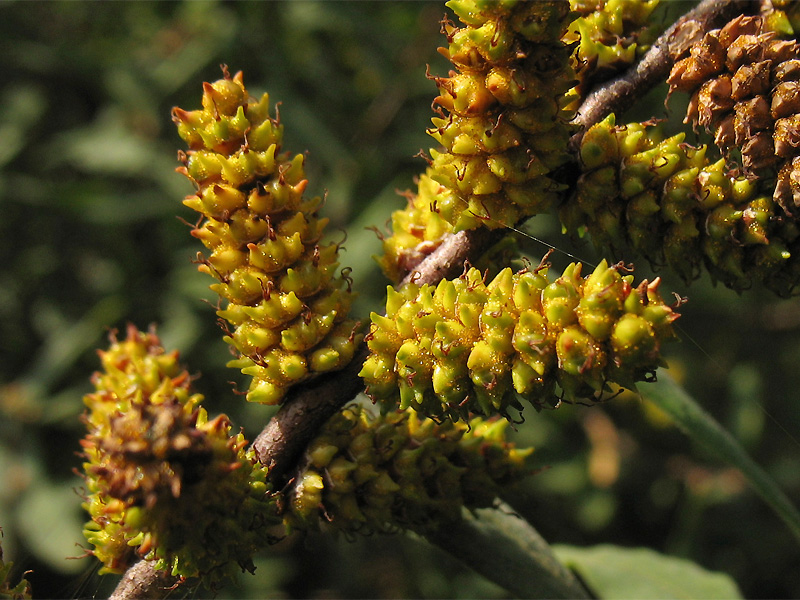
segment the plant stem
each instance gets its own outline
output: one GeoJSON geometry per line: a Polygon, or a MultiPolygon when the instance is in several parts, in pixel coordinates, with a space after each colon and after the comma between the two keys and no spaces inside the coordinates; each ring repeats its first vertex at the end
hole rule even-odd
{"type": "Polygon", "coordinates": [[[558,561],[547,543],[529,523],[514,513],[510,507],[503,504],[497,508],[476,510],[472,514],[465,510],[463,519],[426,536],[429,541],[461,560],[467,565],[520,598],[591,598],[587,592],[572,573],[558,561]]]}
{"type": "Polygon", "coordinates": [[[280,488],[285,483],[299,456],[314,437],[321,426],[345,404],[363,390],[363,383],[358,375],[367,352],[366,345],[362,342],[349,365],[340,371],[319,377],[291,391],[288,399],[253,442],[253,447],[260,462],[269,468],[268,476],[271,482],[280,488]]]}
{"type": "Polygon", "coordinates": [[[656,40],[641,60],[621,75],[599,86],[590,93],[582,103],[574,122],[581,126],[581,130],[574,135],[570,143],[571,147],[578,148],[584,132],[613,112],[620,115],[631,107],[635,102],[656,85],[665,80],[677,58],[685,52],[693,42],[697,41],[710,29],[724,25],[727,21],[751,8],[756,9],[757,3],[747,0],[703,0],[698,6],[679,19],[656,40]]]}
{"type": "Polygon", "coordinates": [[[751,458],[731,434],[726,430],[709,414],[668,374],[661,370],[658,375],[658,380],[643,387],[643,396],[669,415],[683,432],[712,454],[740,470],[753,489],[775,512],[800,542],[800,513],[771,477],[751,458]]]}
{"type": "Polygon", "coordinates": [[[141,560],[128,569],[111,595],[108,600],[132,600],[152,598],[165,598],[174,587],[180,583],[179,578],[171,575],[166,571],[162,571],[154,569],[154,562],[141,560]]]}

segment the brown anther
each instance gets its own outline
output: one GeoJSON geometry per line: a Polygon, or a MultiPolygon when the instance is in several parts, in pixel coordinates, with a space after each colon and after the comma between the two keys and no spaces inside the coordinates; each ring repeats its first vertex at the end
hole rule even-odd
{"type": "Polygon", "coordinates": [[[688,297],[682,296],[675,292],[672,292],[676,300],[676,302],[672,305],[670,306],[675,309],[676,309],[685,304],[688,302],[688,297]]]}
{"type": "Polygon", "coordinates": [[[248,153],[250,150],[248,138],[248,135],[251,130],[251,126],[248,126],[243,133],[243,142],[240,147],[240,151],[244,154],[248,153]]]}
{"type": "Polygon", "coordinates": [[[318,267],[320,262],[321,255],[320,254],[320,248],[318,244],[315,244],[312,256],[312,263],[314,267],[318,267]]]}
{"type": "Polygon", "coordinates": [[[463,265],[463,269],[461,274],[458,279],[462,279],[466,281],[468,272],[471,268],[471,265],[469,260],[465,260],[463,265]]]}
{"type": "Polygon", "coordinates": [[[428,166],[432,166],[433,165],[433,161],[422,148],[421,150],[411,158],[421,158],[427,162],[428,166]]]}
{"type": "Polygon", "coordinates": [[[458,167],[454,165],[454,169],[457,181],[463,182],[467,172],[468,164],[465,162],[463,166],[463,172],[460,172],[458,167]]]}
{"type": "Polygon", "coordinates": [[[456,24],[446,15],[444,15],[440,22],[440,33],[446,36],[448,43],[452,43],[453,36],[458,30],[456,24]]]}
{"type": "Polygon", "coordinates": [[[192,228],[194,230],[199,230],[202,222],[205,217],[202,215],[200,215],[195,223],[193,224],[189,222],[181,216],[175,216],[179,221],[185,225],[192,228]]]}
{"type": "Polygon", "coordinates": [[[377,226],[373,225],[372,225],[364,227],[367,230],[369,230],[374,232],[379,241],[384,241],[386,238],[386,234],[380,230],[377,226]]]}
{"type": "Polygon", "coordinates": [[[526,148],[526,154],[528,155],[529,159],[526,165],[525,169],[526,171],[530,170],[531,166],[539,160],[539,158],[530,148],[526,148]]]}
{"type": "Polygon", "coordinates": [[[484,214],[478,214],[470,209],[469,212],[471,214],[476,218],[483,221],[493,221],[491,214],[487,207],[485,203],[485,199],[481,196],[480,201],[481,208],[483,209],[484,214]]]}
{"type": "MultiPolygon", "coordinates": [[[[221,330],[228,336],[231,337],[233,334],[228,321],[220,317],[218,317],[216,321],[221,330]]],[[[235,355],[235,349],[231,346],[229,348],[235,355]]]]}
{"type": "Polygon", "coordinates": [[[347,284],[348,292],[352,292],[353,279],[351,275],[352,268],[346,267],[341,270],[341,275],[347,284]]]}
{"type": "Polygon", "coordinates": [[[259,278],[260,285],[262,292],[262,297],[264,301],[269,301],[272,293],[274,289],[274,285],[273,281],[269,279],[259,278]]]}
{"type": "Polygon", "coordinates": [[[253,217],[254,221],[265,221],[267,225],[267,235],[270,241],[275,241],[277,238],[277,233],[272,225],[270,216],[266,215],[263,217],[256,215],[253,217]]]}
{"type": "Polygon", "coordinates": [[[408,282],[412,284],[416,283],[422,276],[422,275],[423,274],[418,271],[412,271],[408,277],[408,282]]]}
{"type": "Polygon", "coordinates": [[[534,273],[537,273],[542,270],[548,269],[552,266],[549,260],[550,255],[554,252],[554,248],[550,248],[543,256],[538,266],[534,269],[534,273]]]}

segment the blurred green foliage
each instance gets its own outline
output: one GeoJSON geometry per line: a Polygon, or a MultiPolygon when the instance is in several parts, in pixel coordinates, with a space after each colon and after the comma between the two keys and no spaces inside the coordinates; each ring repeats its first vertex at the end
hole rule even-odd
{"type": "MultiPolygon", "coordinates": [[[[78,467],[82,401],[109,328],[155,323],[166,346],[180,349],[212,413],[225,411],[252,436],[271,415],[266,407],[246,406],[231,390],[239,375],[223,366],[229,354],[215,322],[210,281],[190,262],[200,248],[178,217],[193,218],[179,202],[192,186],[174,172],[176,148],[182,147],[169,118],[170,107],[197,108],[203,81],[219,78],[221,62],[242,71],[251,93],[269,92],[286,127],[286,149],[310,152],[307,167],[312,193],[326,194],[332,236],[347,237],[342,263],[353,268],[360,317],[380,306],[386,283],[371,257],[381,246],[370,225],[383,230],[390,213],[404,204],[395,191],[410,188],[425,164],[414,154],[434,144],[425,134],[435,87],[424,71],[445,74],[448,66],[435,49],[444,43],[438,25],[445,10],[440,2],[306,2],[1,2],[0,9],[0,362],[0,523],[6,532],[2,547],[18,573],[30,569],[35,597],[93,596],[108,593],[115,580],[94,577],[92,559],[64,560],[82,554],[78,467]]],[[[696,451],[684,436],[634,395],[595,408],[569,407],[537,415],[531,410],[517,434],[521,443],[535,444],[542,471],[513,505],[551,542],[578,545],[602,543],[650,547],[732,575],[747,597],[800,597],[797,543],[778,518],[747,489],[738,473],[696,451]]],[[[704,280],[688,288],[667,275],[663,289],[690,297],[681,320],[682,342],[669,349],[672,369],[690,392],[732,432],[795,500],[800,499],[800,368],[800,304],[755,290],[739,296],[704,280]]],[[[257,561],[258,572],[219,597],[502,597],[503,592],[422,541],[397,535],[347,541],[313,536],[283,542],[257,561]]],[[[572,247],[552,217],[540,217],[528,225],[530,235],[589,261],[597,257],[589,246],[572,247]]],[[[518,237],[518,246],[536,262],[547,248],[529,237],[518,237]]],[[[551,259],[559,269],[571,259],[558,252],[551,259]]],[[[636,278],[653,275],[640,266],[636,278]]]]}

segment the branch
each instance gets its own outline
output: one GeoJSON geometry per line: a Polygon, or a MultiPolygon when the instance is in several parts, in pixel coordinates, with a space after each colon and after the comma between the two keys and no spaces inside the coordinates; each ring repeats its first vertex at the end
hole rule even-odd
{"type": "Polygon", "coordinates": [[[116,588],[108,600],[133,600],[151,598],[165,598],[174,587],[180,583],[180,578],[170,575],[167,571],[155,570],[154,562],[141,560],[126,571],[116,588]]]}
{"type": "Polygon", "coordinates": [[[574,121],[582,129],[571,138],[570,145],[573,149],[578,148],[585,131],[613,112],[620,115],[630,108],[639,99],[656,85],[666,80],[673,64],[692,44],[700,39],[708,30],[722,26],[736,16],[756,7],[758,3],[751,0],[703,0],[698,6],[679,19],[656,40],[650,49],[637,64],[618,77],[603,84],[590,93],[582,104],[574,121]]]}
{"type": "Polygon", "coordinates": [[[367,354],[366,344],[362,342],[347,367],[340,371],[321,376],[292,390],[288,399],[253,442],[253,447],[260,462],[269,468],[269,479],[279,487],[286,483],[287,475],[295,465],[298,457],[316,434],[320,427],[346,403],[364,389],[358,373],[367,354]]]}
{"type": "MultiPolygon", "coordinates": [[[[290,391],[288,399],[255,440],[253,446],[260,461],[269,468],[269,478],[279,487],[285,483],[299,455],[314,437],[321,426],[346,403],[364,389],[358,373],[367,354],[366,345],[362,343],[350,364],[341,371],[317,378],[290,391]]],[[[465,261],[474,261],[503,234],[503,230],[491,231],[481,228],[451,235],[432,253],[428,256],[405,278],[404,283],[410,280],[420,283],[436,284],[441,278],[458,276],[462,272],[465,261]]]]}
{"type": "Polygon", "coordinates": [[[441,279],[458,277],[462,272],[465,262],[474,262],[507,232],[503,229],[491,230],[483,227],[448,235],[441,245],[418,265],[403,279],[402,284],[412,281],[419,284],[437,284],[441,279]]]}

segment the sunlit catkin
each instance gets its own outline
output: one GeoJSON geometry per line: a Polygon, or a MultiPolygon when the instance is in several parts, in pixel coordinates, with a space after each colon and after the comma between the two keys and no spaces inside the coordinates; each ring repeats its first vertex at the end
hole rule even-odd
{"type": "Polygon", "coordinates": [[[397,291],[389,289],[385,316],[372,313],[372,326],[366,338],[370,352],[361,372],[369,395],[386,407],[410,408],[435,419],[467,419],[471,413],[510,416],[510,409],[522,410],[521,398],[537,407],[556,406],[562,401],[598,400],[606,396],[613,384],[633,389],[637,381],[649,379],[662,362],[660,352],[663,342],[674,337],[671,323],[679,316],[659,298],[659,280],[632,285],[633,278],[603,261],[589,276],[582,277],[580,264],[570,264],[555,281],[548,281],[546,265],[513,273],[508,267],[487,284],[479,271],[471,268],[458,279],[442,281],[436,286],[410,284],[397,291]]]}
{"type": "Polygon", "coordinates": [[[304,155],[292,156],[281,151],[283,129],[277,118],[269,117],[269,95],[256,99],[249,96],[240,72],[231,78],[226,71],[224,79],[204,84],[202,109],[189,112],[175,107],[172,117],[190,150],[181,156],[185,166],[178,169],[195,183],[198,192],[186,198],[183,203],[200,213],[203,221],[191,232],[212,252],[208,257],[199,256],[200,269],[219,280],[212,286],[226,305],[217,313],[230,327],[226,340],[235,348],[240,358],[230,363],[252,377],[247,399],[266,404],[279,404],[290,386],[314,375],[340,369],[351,360],[355,346],[355,323],[347,318],[352,298],[347,277],[338,271],[338,244],[320,242],[327,220],[317,216],[321,198],[305,198],[304,155]]]}
{"type": "Polygon", "coordinates": [[[83,529],[93,555],[101,561],[105,572],[122,572],[140,558],[154,562],[155,567],[183,577],[201,577],[210,585],[243,568],[252,569],[252,554],[270,542],[270,527],[278,522],[276,501],[267,488],[265,468],[258,462],[241,433],[232,432],[230,422],[223,414],[211,420],[199,405],[203,397],[192,393],[190,375],[179,365],[177,352],[166,353],[154,333],[142,333],[130,327],[124,340],[113,338],[109,349],[100,353],[102,369],[93,376],[95,391],[85,396],[87,435],[82,441],[86,490],[84,505],[91,519],[83,529]]]}
{"type": "Polygon", "coordinates": [[[565,95],[574,83],[574,73],[569,63],[570,49],[561,39],[569,24],[571,13],[567,0],[529,2],[466,0],[451,0],[447,4],[465,26],[459,27],[447,20],[442,26],[449,45],[439,51],[453,63],[454,69],[447,77],[432,77],[440,92],[433,102],[437,113],[428,132],[442,147],[430,150],[429,167],[419,180],[417,193],[408,193],[408,206],[392,216],[392,235],[384,240],[384,253],[379,262],[389,278],[397,281],[440,244],[445,233],[482,227],[500,228],[515,224],[522,219],[549,210],[558,199],[558,192],[565,188],[551,177],[552,172],[570,160],[566,146],[571,130],[565,95]]]}

